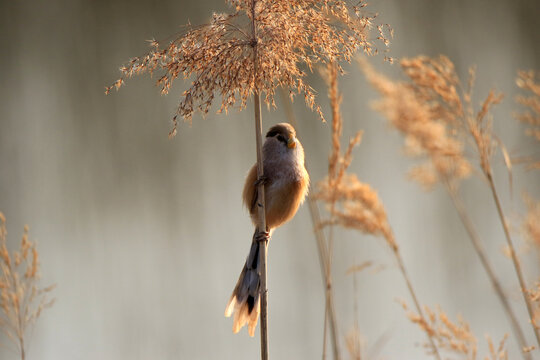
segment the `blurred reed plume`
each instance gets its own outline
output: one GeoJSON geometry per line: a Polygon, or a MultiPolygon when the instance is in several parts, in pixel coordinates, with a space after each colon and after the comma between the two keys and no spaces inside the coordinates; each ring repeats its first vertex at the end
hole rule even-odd
{"type": "MultiPolygon", "coordinates": [[[[526,290],[527,295],[533,305],[534,309],[534,315],[532,321],[533,326],[537,329],[539,329],[540,327],[540,276],[532,288],[526,290]]],[[[534,348],[532,345],[530,348],[532,351],[534,348]]]]}
{"type": "MultiPolygon", "coordinates": [[[[500,140],[492,131],[492,118],[489,114],[490,108],[501,101],[502,95],[491,91],[482,103],[480,109],[475,111],[472,102],[472,91],[475,78],[475,70],[470,68],[467,88],[462,87],[452,62],[444,56],[433,58],[419,56],[414,58],[401,60],[400,64],[403,71],[409,80],[401,82],[391,80],[379,73],[364,59],[360,59],[361,66],[369,81],[382,97],[374,105],[405,137],[406,154],[418,157],[427,158],[428,162],[412,170],[411,177],[429,190],[437,183],[443,183],[450,197],[512,325],[514,333],[521,348],[527,348],[526,340],[515,315],[509,304],[498,279],[486,255],[474,226],[460,197],[458,189],[460,181],[470,175],[472,170],[471,160],[465,157],[465,150],[467,146],[473,147],[479,167],[478,173],[483,175],[489,186],[495,203],[519,283],[521,292],[531,320],[533,316],[532,305],[525,294],[526,284],[519,260],[516,254],[508,226],[494,181],[492,169],[492,158],[497,148],[501,150],[509,170],[511,165],[506,149],[500,140]]],[[[538,329],[533,327],[539,346],[540,340],[538,329]]]]}
{"type": "MultiPolygon", "coordinates": [[[[516,83],[519,87],[527,92],[528,96],[524,95],[517,96],[516,101],[520,104],[527,108],[527,110],[515,115],[519,121],[527,125],[526,134],[534,138],[540,142],[540,75],[531,70],[527,71],[519,71],[516,83]]],[[[524,159],[530,169],[540,169],[540,159],[529,158],[530,159],[524,159]]]]}
{"type": "Polygon", "coordinates": [[[394,127],[405,135],[405,153],[412,157],[422,159],[422,163],[412,168],[409,173],[410,178],[418,182],[426,189],[430,189],[437,183],[448,183],[456,187],[461,180],[469,176],[471,172],[471,164],[465,157],[463,140],[455,130],[462,127],[459,120],[464,114],[463,106],[456,89],[459,83],[452,64],[447,58],[441,56],[436,59],[421,57],[401,60],[402,69],[411,79],[411,83],[393,81],[378,73],[362,58],[358,59],[369,81],[383,97],[374,104],[374,108],[382,113],[394,127]]]}
{"type": "Polygon", "coordinates": [[[523,220],[522,227],[524,236],[536,250],[540,257],[540,202],[536,201],[529,196],[525,194],[524,196],[524,200],[527,207],[527,213],[523,220]]]}
{"type": "Polygon", "coordinates": [[[39,255],[35,244],[28,239],[29,227],[25,226],[19,250],[10,253],[7,248],[7,240],[6,219],[0,211],[0,309],[0,327],[17,350],[23,360],[26,355],[25,341],[28,331],[39,317],[43,310],[53,305],[55,299],[49,299],[49,293],[54,289],[55,285],[43,288],[39,286],[40,275],[39,270],[39,255]]]}
{"type": "Polygon", "coordinates": [[[187,25],[183,33],[163,47],[157,40],[150,40],[151,51],[144,56],[131,59],[126,65],[121,67],[122,77],[106,89],[106,94],[113,88],[121,88],[126,78],[145,73],[160,72],[157,84],[164,95],[168,92],[174,80],[180,76],[186,79],[194,77],[188,90],[184,92],[173,120],[172,137],[176,132],[178,115],[190,122],[195,109],[204,114],[208,112],[217,93],[221,96],[221,113],[238,102],[241,109],[245,108],[248,100],[256,92],[265,95],[265,103],[269,106],[275,106],[274,97],[275,89],[280,86],[288,89],[291,98],[298,94],[303,94],[306,104],[323,118],[320,108],[315,102],[315,93],[304,81],[306,70],[299,65],[305,64],[310,71],[314,63],[343,60],[349,61],[359,48],[369,55],[378,51],[368,36],[370,28],[377,27],[378,39],[387,45],[386,33],[390,32],[389,26],[381,25],[373,26],[375,15],[366,15],[362,10],[366,5],[363,0],[351,2],[340,0],[293,0],[287,1],[265,0],[226,0],[228,4],[235,10],[231,13],[214,13],[209,24],[198,26],[187,25]]]}
{"type": "Polygon", "coordinates": [[[363,339],[362,341],[361,335],[357,328],[354,328],[347,334],[346,339],[346,343],[347,349],[352,360],[362,360],[364,357],[362,351],[363,346],[362,345],[363,339]]]}
{"type": "MultiPolygon", "coordinates": [[[[529,196],[525,195],[524,196],[525,203],[527,207],[527,213],[523,219],[522,228],[525,239],[530,243],[536,252],[539,259],[540,259],[540,202],[536,201],[529,196]]],[[[540,330],[540,277],[537,277],[535,285],[526,290],[526,293],[531,303],[533,314],[531,322],[536,330],[540,330]]]]}
{"type": "MultiPolygon", "coordinates": [[[[336,64],[329,63],[323,74],[329,88],[329,96],[332,109],[332,147],[329,159],[328,174],[326,178],[318,183],[314,198],[327,204],[327,208],[329,212],[329,219],[321,221],[320,227],[330,226],[328,241],[329,257],[330,264],[329,273],[331,268],[333,241],[333,225],[338,225],[357,230],[370,235],[381,236],[392,251],[419,314],[423,317],[421,307],[403,262],[400,251],[391,228],[383,205],[376,192],[367,184],[361,182],[355,174],[347,174],[347,170],[351,163],[353,148],[360,143],[363,132],[359,131],[349,142],[348,147],[342,155],[341,151],[340,138],[343,121],[339,109],[341,98],[338,88],[338,69],[336,64]]],[[[431,334],[427,333],[432,353],[437,359],[441,359],[435,343],[432,338],[431,334]]]]}
{"type": "MultiPolygon", "coordinates": [[[[450,320],[448,316],[439,306],[435,311],[425,305],[424,309],[429,322],[426,322],[417,314],[409,310],[405,302],[401,302],[403,307],[411,321],[419,326],[422,330],[436,339],[438,347],[446,352],[455,354],[459,356],[463,359],[474,360],[478,359],[478,339],[472,332],[468,323],[459,315],[456,323],[450,320]]],[[[506,342],[508,335],[504,335],[496,347],[489,335],[485,335],[488,345],[489,354],[482,358],[486,360],[508,360],[508,354],[505,348],[506,342]]]]}

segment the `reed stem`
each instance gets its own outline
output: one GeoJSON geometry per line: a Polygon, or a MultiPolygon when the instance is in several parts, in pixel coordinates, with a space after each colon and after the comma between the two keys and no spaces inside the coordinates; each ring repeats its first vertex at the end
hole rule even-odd
{"type": "MultiPolygon", "coordinates": [[[[396,258],[397,263],[400,270],[403,276],[410,294],[413,300],[416,309],[423,322],[424,321],[427,325],[427,321],[421,307],[409,277],[405,267],[398,247],[392,247],[393,252],[396,258]]],[[[439,353],[438,349],[432,336],[428,331],[427,333],[429,342],[431,347],[433,351],[433,355],[439,360],[441,360],[441,357],[439,353]]]]}
{"type": "MultiPolygon", "coordinates": [[[[501,285],[488,259],[479,237],[468,215],[461,198],[454,187],[446,181],[445,186],[461,221],[481,262],[501,303],[513,330],[514,335],[521,349],[527,347],[526,339],[514,313],[504,293],[501,285]]],[[[531,360],[530,354],[520,351],[524,359],[531,360]]]]}
{"type": "Polygon", "coordinates": [[[334,360],[340,360],[339,343],[337,332],[337,327],[335,319],[335,310],[333,298],[332,275],[333,242],[333,229],[334,231],[333,219],[335,211],[336,196],[333,196],[334,199],[331,206],[331,222],[330,226],[327,246],[325,247],[326,251],[325,279],[326,309],[327,309],[326,316],[334,320],[329,322],[334,355],[334,360]]]}
{"type": "MultiPolygon", "coordinates": [[[[261,337],[261,360],[268,360],[268,308],[267,271],[267,250],[268,242],[266,241],[261,243],[259,253],[260,275],[260,311],[261,327],[260,331],[261,337]]],[[[260,101],[260,95],[257,91],[254,96],[256,132],[257,160],[258,178],[262,178],[264,174],[262,152],[262,123],[260,101]]],[[[259,206],[259,222],[258,227],[259,231],[265,231],[266,227],[265,208],[264,185],[259,182],[258,189],[258,198],[257,203],[259,206]]]]}
{"type": "Polygon", "coordinates": [[[540,338],[539,329],[535,326],[534,319],[534,311],[531,303],[526,291],[527,289],[526,283],[523,274],[520,263],[515,250],[510,234],[508,225],[506,221],[492,175],[490,170],[485,172],[497,209],[500,220],[503,227],[507,243],[520,286],[520,291],[524,299],[528,312],[530,320],[536,339],[538,345],[540,348],[540,338]]]}
{"type": "MultiPolygon", "coordinates": [[[[260,330],[261,340],[261,360],[268,360],[268,301],[267,278],[267,251],[268,241],[261,242],[259,253],[259,265],[260,271],[259,275],[260,281],[260,314],[261,326],[260,330]]],[[[260,93],[256,86],[254,93],[254,112],[257,161],[257,169],[258,179],[261,179],[264,175],[262,145],[262,122],[260,98],[260,93]]],[[[257,85],[258,72],[258,68],[257,51],[258,43],[255,20],[256,16],[255,11],[256,0],[251,0],[251,36],[252,34],[251,44],[253,51],[254,74],[255,82],[257,85]]],[[[259,182],[258,187],[258,197],[257,201],[259,216],[258,231],[263,232],[267,231],[265,213],[266,211],[264,186],[263,182],[259,182]]]]}

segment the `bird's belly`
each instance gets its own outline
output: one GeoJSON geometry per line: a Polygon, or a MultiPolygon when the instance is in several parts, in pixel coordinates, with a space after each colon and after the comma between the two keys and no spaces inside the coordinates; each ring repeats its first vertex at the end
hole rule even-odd
{"type": "Polygon", "coordinates": [[[265,189],[266,215],[267,228],[276,228],[292,218],[296,212],[304,196],[302,182],[297,180],[286,181],[275,183],[265,189]]]}

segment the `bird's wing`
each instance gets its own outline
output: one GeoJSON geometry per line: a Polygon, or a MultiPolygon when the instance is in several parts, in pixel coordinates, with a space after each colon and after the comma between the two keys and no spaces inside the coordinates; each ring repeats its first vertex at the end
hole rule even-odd
{"type": "Polygon", "coordinates": [[[258,196],[258,188],[255,184],[257,180],[257,165],[255,164],[250,170],[246,178],[244,187],[243,192],[243,200],[244,204],[252,215],[256,210],[256,203],[258,196]]]}

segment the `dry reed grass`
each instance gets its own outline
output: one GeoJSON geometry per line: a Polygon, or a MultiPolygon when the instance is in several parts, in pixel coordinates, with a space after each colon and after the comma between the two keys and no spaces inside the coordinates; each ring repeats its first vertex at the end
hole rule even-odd
{"type": "MultiPolygon", "coordinates": [[[[527,207],[527,213],[523,219],[522,226],[522,231],[526,240],[530,243],[537,253],[540,259],[540,202],[533,200],[529,195],[524,195],[525,203],[527,207]]],[[[540,279],[539,277],[534,286],[526,290],[526,294],[528,297],[532,306],[533,312],[532,320],[531,321],[536,330],[540,330],[540,279]]],[[[529,347],[532,350],[536,347],[529,347]]]]}
{"type": "Polygon", "coordinates": [[[354,328],[347,334],[345,339],[348,352],[351,360],[361,360],[365,358],[363,354],[363,344],[364,342],[358,329],[354,328]]]}
{"type": "MultiPolygon", "coordinates": [[[[414,169],[411,177],[426,188],[430,188],[437,183],[442,183],[448,192],[479,256],[482,263],[510,320],[516,337],[521,348],[527,347],[523,333],[480,242],[479,238],[459,195],[458,189],[460,181],[469,175],[472,169],[471,161],[464,155],[468,145],[474,147],[479,165],[479,174],[483,175],[489,186],[496,206],[529,317],[533,318],[532,307],[524,292],[526,283],[515,250],[503,209],[493,178],[492,159],[496,149],[500,149],[510,170],[511,165],[506,149],[498,137],[492,132],[492,118],[489,114],[491,107],[501,102],[502,96],[491,90],[476,112],[472,103],[472,91],[475,78],[475,70],[471,67],[466,90],[461,84],[452,62],[444,56],[433,58],[419,56],[411,59],[403,59],[400,64],[409,81],[393,81],[379,73],[364,59],[360,60],[361,66],[369,81],[380,94],[382,98],[374,104],[375,108],[388,118],[391,124],[405,135],[407,154],[424,158],[428,161],[414,169]]],[[[537,341],[540,345],[538,330],[534,329],[537,341]]]]}
{"type": "Polygon", "coordinates": [[[10,253],[7,248],[7,234],[5,217],[0,211],[0,310],[0,327],[17,350],[22,360],[26,357],[26,347],[25,340],[29,330],[39,317],[43,310],[53,305],[54,299],[49,299],[48,295],[54,289],[55,285],[43,288],[39,286],[40,275],[39,255],[35,243],[29,240],[28,236],[29,228],[25,226],[19,250],[10,253]]]}
{"type": "Polygon", "coordinates": [[[456,88],[460,82],[455,75],[453,65],[447,58],[430,59],[425,57],[401,60],[402,69],[412,79],[411,83],[393,81],[378,72],[363,58],[359,59],[363,70],[373,87],[381,94],[382,98],[374,104],[374,108],[382,113],[394,127],[405,135],[405,154],[424,161],[410,170],[409,177],[428,189],[441,182],[447,182],[456,187],[461,180],[469,176],[471,172],[471,165],[464,155],[465,145],[456,130],[460,128],[459,118],[464,115],[464,110],[456,88]]]}
{"type": "Polygon", "coordinates": [[[314,90],[304,81],[306,70],[302,64],[311,70],[314,64],[341,60],[350,61],[358,49],[369,55],[378,52],[373,42],[379,39],[383,44],[388,45],[387,36],[391,31],[388,25],[374,24],[375,15],[367,15],[363,9],[367,5],[363,0],[350,2],[341,0],[293,0],[287,1],[265,0],[226,0],[234,12],[214,14],[209,24],[198,26],[187,25],[183,33],[163,47],[157,40],[150,40],[151,51],[141,57],[134,58],[120,68],[123,76],[111,86],[106,87],[106,93],[121,87],[126,79],[138,74],[160,72],[157,82],[162,94],[167,94],[174,80],[181,76],[185,79],[193,77],[190,87],[182,95],[173,123],[172,136],[176,135],[178,115],[190,122],[195,109],[207,115],[216,95],[221,96],[221,111],[226,111],[236,103],[240,103],[240,109],[245,108],[250,97],[256,92],[264,95],[265,104],[275,106],[274,97],[276,88],[281,87],[287,88],[291,97],[303,93],[305,103],[323,118],[320,108],[316,103],[314,90]],[[369,39],[369,31],[373,27],[379,34],[374,40],[369,39]]]}
{"type": "MultiPolygon", "coordinates": [[[[532,324],[536,329],[540,329],[540,277],[535,284],[534,287],[526,290],[526,293],[534,307],[534,315],[532,319],[532,324]]],[[[532,346],[528,349],[532,350],[536,347],[532,346]]]]}
{"type": "MultiPolygon", "coordinates": [[[[403,307],[411,321],[416,324],[426,333],[431,335],[437,342],[439,348],[449,354],[453,354],[462,359],[473,360],[479,359],[478,354],[478,340],[471,330],[469,324],[459,315],[457,321],[452,321],[444,311],[439,307],[435,310],[425,306],[424,310],[427,315],[427,322],[415,312],[409,310],[406,302],[401,302],[403,307]]],[[[508,353],[505,347],[508,335],[504,335],[496,347],[489,335],[486,335],[489,354],[483,357],[484,360],[508,360],[508,353]]]]}
{"type": "Polygon", "coordinates": [[[525,193],[524,199],[527,209],[527,213],[524,218],[522,224],[522,228],[524,236],[529,243],[538,251],[540,257],[540,202],[534,200],[529,196],[525,193]]]}
{"type": "MultiPolygon", "coordinates": [[[[516,83],[518,87],[525,91],[524,94],[518,95],[516,98],[517,103],[525,107],[527,109],[515,115],[516,119],[528,126],[525,133],[540,142],[540,74],[531,70],[527,71],[519,71],[516,83]]],[[[524,159],[529,169],[540,169],[540,159],[533,157],[524,159]]]]}
{"type": "MultiPolygon", "coordinates": [[[[422,317],[422,310],[402,259],[400,251],[389,223],[385,209],[375,190],[369,185],[361,182],[355,174],[348,174],[347,171],[351,163],[353,148],[360,143],[363,132],[359,131],[349,142],[346,150],[342,154],[340,141],[343,123],[340,111],[341,96],[338,87],[338,67],[330,62],[323,74],[329,88],[328,93],[332,110],[332,146],[329,158],[328,174],[326,178],[318,183],[314,198],[327,204],[327,208],[329,212],[329,219],[321,221],[320,227],[330,226],[329,244],[330,270],[332,257],[333,239],[333,224],[357,230],[363,233],[382,237],[393,252],[396,261],[419,313],[422,317]]],[[[427,333],[432,353],[437,359],[441,359],[437,347],[430,334],[427,333]]]]}

